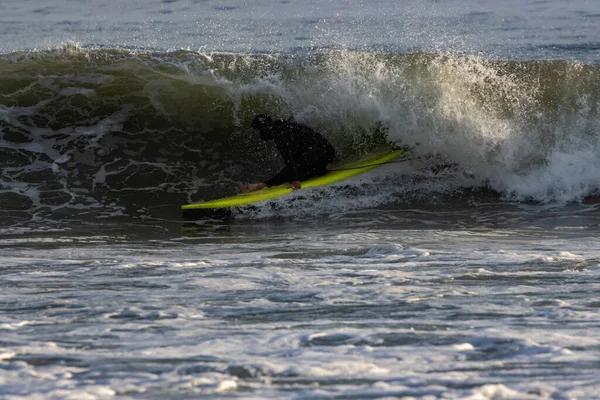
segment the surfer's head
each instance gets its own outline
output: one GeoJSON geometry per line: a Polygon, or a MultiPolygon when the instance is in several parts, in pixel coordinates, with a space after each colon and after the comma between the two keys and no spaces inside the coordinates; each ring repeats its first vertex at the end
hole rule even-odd
{"type": "Polygon", "coordinates": [[[251,125],[255,132],[264,140],[272,140],[272,132],[273,122],[274,122],[272,118],[265,114],[258,114],[253,120],[251,125]]]}

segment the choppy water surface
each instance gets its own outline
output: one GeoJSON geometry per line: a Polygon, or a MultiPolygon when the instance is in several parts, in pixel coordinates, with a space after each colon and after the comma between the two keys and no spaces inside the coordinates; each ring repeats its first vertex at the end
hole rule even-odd
{"type": "Polygon", "coordinates": [[[5,0],[0,3],[0,399],[318,398],[529,399],[600,399],[600,260],[600,145],[600,6],[594,1],[298,1],[50,1],[5,0]],[[333,186],[295,192],[290,198],[234,212],[230,221],[205,220],[190,224],[181,222],[180,205],[236,193],[241,183],[267,178],[281,166],[273,149],[255,141],[247,130],[252,117],[261,112],[305,122],[326,135],[343,160],[355,159],[384,146],[409,146],[407,159],[333,186]]]}
{"type": "Polygon", "coordinates": [[[464,210],[451,219],[465,228],[452,228],[445,216],[417,211],[347,216],[346,222],[328,218],[321,223],[284,221],[181,228],[181,235],[157,225],[97,235],[63,232],[4,234],[2,241],[2,365],[3,394],[9,398],[60,398],[65,396],[99,398],[229,397],[252,398],[366,398],[391,397],[462,398],[594,398],[598,390],[599,303],[597,298],[600,249],[597,212],[593,206],[570,210],[501,209],[492,205],[477,227],[464,210]]]}

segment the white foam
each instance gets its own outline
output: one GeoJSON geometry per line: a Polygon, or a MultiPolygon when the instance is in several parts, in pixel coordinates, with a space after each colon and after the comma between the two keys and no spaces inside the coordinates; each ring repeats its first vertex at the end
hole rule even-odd
{"type": "MultiPolygon", "coordinates": [[[[54,246],[19,243],[18,254],[11,243],[0,249],[6,286],[0,297],[2,304],[15,304],[15,316],[0,319],[4,341],[11,344],[0,350],[0,381],[7,396],[51,398],[68,392],[81,397],[102,393],[138,397],[168,396],[209,397],[236,395],[263,398],[291,394],[302,397],[345,396],[464,398],[540,397],[539,393],[593,398],[596,379],[597,302],[582,294],[594,292],[594,271],[565,271],[560,263],[594,263],[600,254],[596,238],[538,237],[525,242],[518,231],[418,230],[320,228],[299,226],[269,226],[232,224],[230,233],[200,239],[113,243],[102,237],[54,246]],[[550,376],[553,387],[536,380],[520,379],[524,375],[550,376]]],[[[63,238],[76,238],[68,231],[63,238]]]]}
{"type": "MultiPolygon", "coordinates": [[[[479,56],[448,54],[427,57],[423,55],[415,61],[399,57],[391,61],[377,54],[340,51],[327,53],[320,64],[304,66],[309,72],[289,82],[280,73],[257,77],[254,81],[240,83],[229,80],[223,84],[234,104],[237,119],[244,99],[256,96],[270,95],[280,99],[285,108],[282,112],[334,136],[332,132],[345,131],[350,137],[339,138],[340,142],[351,140],[360,141],[357,131],[370,132],[378,123],[389,130],[389,138],[397,143],[410,146],[416,155],[436,154],[460,167],[437,182],[418,187],[420,191],[434,192],[466,187],[490,187],[512,200],[534,200],[542,202],[559,202],[578,201],[597,192],[600,188],[595,179],[600,171],[597,155],[600,150],[593,137],[600,127],[600,120],[593,110],[593,100],[583,93],[574,112],[567,106],[551,112],[547,104],[541,104],[540,96],[544,94],[546,81],[531,79],[526,69],[519,73],[507,73],[508,66],[479,56]]],[[[391,198],[399,188],[379,188],[378,196],[391,198]]],[[[575,62],[568,66],[575,76],[583,65],[575,62]]],[[[403,186],[413,186],[409,179],[404,179],[403,186]]],[[[261,59],[248,59],[248,64],[258,63],[261,59]]],[[[347,203],[350,209],[356,209],[356,204],[347,203]]]]}
{"type": "Polygon", "coordinates": [[[463,343],[461,344],[453,345],[453,349],[454,349],[457,351],[471,351],[475,349],[472,344],[468,343],[463,343]]]}
{"type": "Polygon", "coordinates": [[[515,399],[538,399],[539,397],[535,395],[529,395],[513,390],[506,386],[501,384],[490,384],[479,387],[473,390],[471,395],[462,398],[466,400],[492,400],[515,399]]]}

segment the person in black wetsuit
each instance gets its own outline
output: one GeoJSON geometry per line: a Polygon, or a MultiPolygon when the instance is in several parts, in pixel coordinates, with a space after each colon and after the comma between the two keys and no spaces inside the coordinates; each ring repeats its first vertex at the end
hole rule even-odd
{"type": "Polygon", "coordinates": [[[287,182],[291,182],[291,187],[295,189],[301,189],[300,181],[324,175],[330,168],[335,156],[335,149],[322,135],[305,125],[287,120],[275,120],[264,114],[260,114],[255,117],[252,123],[252,127],[257,135],[264,141],[273,141],[284,161],[285,166],[276,176],[264,182],[242,185],[242,192],[252,192],[267,187],[280,185],[287,182]]]}

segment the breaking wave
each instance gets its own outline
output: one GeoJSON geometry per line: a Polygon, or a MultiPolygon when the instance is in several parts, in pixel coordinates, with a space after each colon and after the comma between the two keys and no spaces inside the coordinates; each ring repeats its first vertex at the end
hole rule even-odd
{"type": "MultiPolygon", "coordinates": [[[[387,169],[386,193],[378,202],[392,203],[406,196],[429,198],[432,193],[485,189],[511,201],[559,202],[579,201],[597,194],[600,188],[600,65],[573,61],[502,61],[464,54],[389,54],[334,51],[307,55],[273,54],[207,54],[189,51],[145,52],[116,49],[86,49],[71,44],[52,51],[18,52],[0,56],[0,206],[4,223],[43,218],[77,218],[123,215],[144,217],[164,213],[178,213],[179,204],[235,193],[242,182],[264,179],[280,167],[273,150],[247,134],[250,121],[258,112],[305,122],[329,138],[342,158],[356,158],[384,142],[412,147],[413,156],[430,158],[387,169]]],[[[353,198],[354,207],[379,206],[353,198]]]]}

